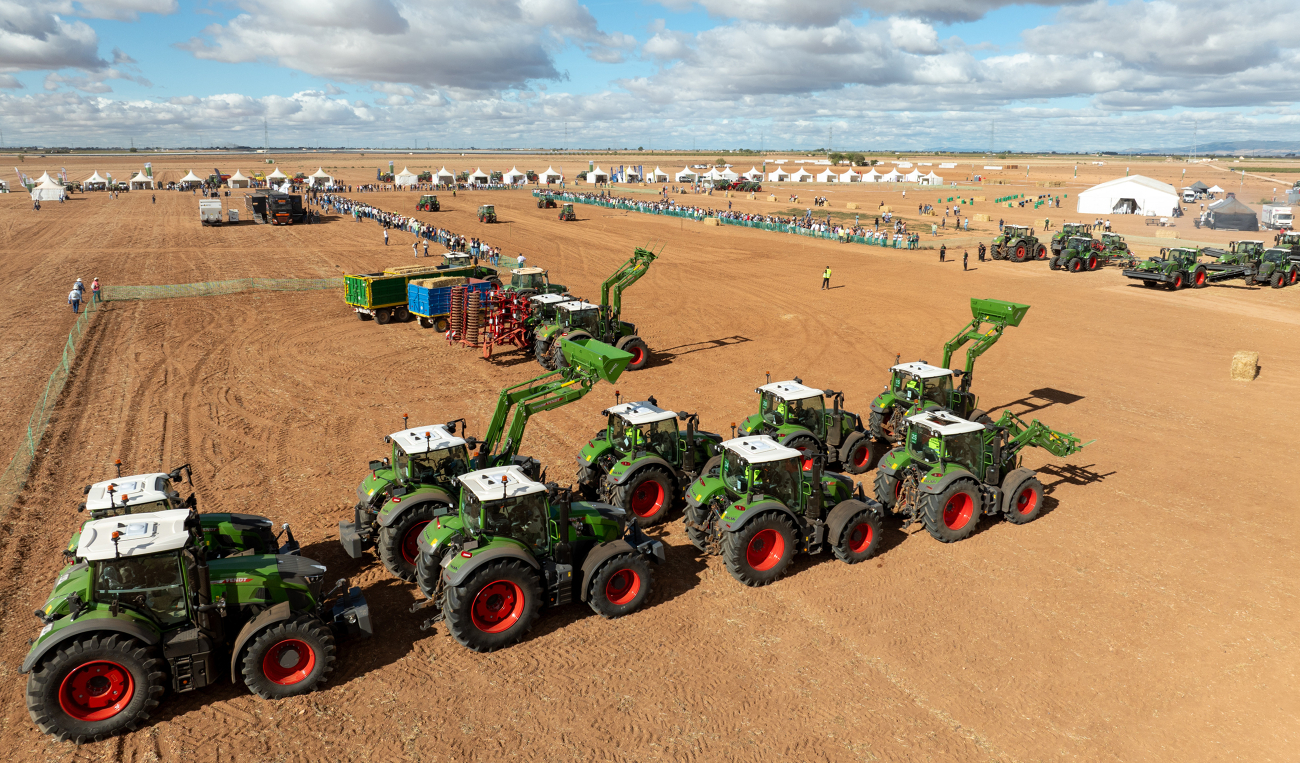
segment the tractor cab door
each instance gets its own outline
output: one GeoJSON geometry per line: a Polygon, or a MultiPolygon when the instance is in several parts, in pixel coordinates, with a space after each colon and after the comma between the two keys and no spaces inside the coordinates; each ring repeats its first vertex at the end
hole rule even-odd
{"type": "Polygon", "coordinates": [[[761,493],[776,499],[792,510],[799,510],[804,503],[802,459],[797,458],[780,460],[751,465],[749,479],[751,491],[756,494],[761,493]]]}
{"type": "Polygon", "coordinates": [[[471,533],[512,538],[526,544],[536,554],[545,554],[549,548],[548,522],[550,518],[545,492],[538,492],[522,496],[500,500],[490,500],[481,504],[472,495],[466,497],[465,516],[471,533]]]}
{"type": "Polygon", "coordinates": [[[96,601],[107,604],[117,600],[120,606],[129,607],[154,619],[163,631],[185,623],[190,619],[185,583],[178,552],[138,557],[126,557],[95,562],[93,595],[96,601]]]}
{"type": "Polygon", "coordinates": [[[972,473],[978,475],[982,474],[984,462],[981,432],[976,431],[946,436],[943,443],[944,451],[942,455],[946,461],[958,464],[972,473]]]}
{"type": "Polygon", "coordinates": [[[668,419],[641,425],[640,429],[650,452],[663,458],[670,463],[678,463],[677,458],[679,435],[675,419],[668,419]]]}
{"type": "Polygon", "coordinates": [[[824,442],[826,438],[828,413],[825,408],[824,399],[819,395],[790,402],[792,422],[806,428],[824,442]]]}

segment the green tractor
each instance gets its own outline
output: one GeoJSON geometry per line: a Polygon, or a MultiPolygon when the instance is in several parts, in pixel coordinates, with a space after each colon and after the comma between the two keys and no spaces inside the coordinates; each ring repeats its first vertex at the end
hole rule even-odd
{"type": "Polygon", "coordinates": [[[422,195],[417,205],[417,211],[431,211],[435,212],[440,211],[440,205],[436,195],[422,195]]]}
{"type": "Polygon", "coordinates": [[[494,205],[483,205],[478,208],[478,221],[481,223],[497,223],[498,221],[494,205]]]}
{"type": "Polygon", "coordinates": [[[1121,235],[1113,233],[1101,233],[1102,249],[1099,258],[1103,265],[1117,265],[1125,267],[1130,267],[1136,264],[1136,258],[1121,235]]]}
{"type": "Polygon", "coordinates": [[[180,694],[215,684],[226,675],[266,699],[306,694],[319,686],[335,668],[335,635],[371,634],[368,606],[359,588],[349,589],[343,579],[328,594],[321,591],[326,566],[299,556],[247,553],[216,559],[209,555],[200,518],[189,508],[93,519],[83,527],[75,555],[78,561],[63,568],[45,605],[35,613],[43,625],[19,671],[29,675],[25,697],[32,720],[42,732],[81,744],[136,728],[147,719],[167,690],[180,694]],[[340,591],[346,591],[336,603],[328,601],[340,591]]]}
{"type": "Polygon", "coordinates": [[[703,553],[722,556],[731,575],[746,586],[764,586],[783,576],[797,553],[815,554],[829,550],[845,563],[854,564],[870,558],[879,548],[883,507],[863,495],[860,487],[855,497],[853,480],[845,475],[822,471],[824,458],[819,454],[812,457],[810,468],[805,468],[805,455],[764,435],[735,438],[722,443],[723,456],[718,470],[701,477],[688,488],[685,523],[688,538],[703,553]]]}
{"type": "Polygon", "coordinates": [[[518,292],[525,295],[544,294],[565,294],[569,291],[565,285],[553,284],[549,281],[549,273],[545,269],[534,267],[512,269],[510,283],[501,287],[505,290],[518,292]]]}
{"type": "Polygon", "coordinates": [[[874,438],[896,444],[902,438],[906,418],[928,408],[945,408],[963,418],[979,422],[987,421],[987,413],[977,408],[978,398],[970,391],[976,359],[995,344],[1007,327],[1018,327],[1029,309],[1027,305],[992,299],[971,299],[972,320],[945,344],[941,367],[932,366],[924,361],[895,365],[891,370],[890,384],[872,403],[869,421],[869,431],[874,438]],[[973,342],[967,350],[964,370],[951,370],[949,366],[953,353],[968,342],[973,342]],[[953,376],[959,379],[957,389],[953,388],[953,376]]]}
{"type": "Polygon", "coordinates": [[[843,410],[844,394],[839,392],[808,387],[797,377],[793,380],[771,383],[769,374],[766,384],[754,390],[759,396],[759,412],[750,416],[741,423],[739,430],[740,435],[767,435],[782,445],[805,453],[805,466],[810,466],[813,454],[821,453],[829,466],[841,465],[842,470],[852,474],[862,474],[874,466],[872,443],[863,426],[860,415],[843,410]],[[828,410],[825,401],[831,399],[832,407],[828,410]]]}
{"type": "Polygon", "coordinates": [[[607,425],[584,446],[578,456],[577,490],[588,500],[601,500],[629,511],[635,524],[643,528],[664,522],[683,497],[687,486],[717,463],[722,438],[716,434],[700,431],[697,414],[662,410],[653,396],[642,402],[619,403],[616,392],[616,405],[601,412],[607,419],[607,425]],[[679,430],[677,420],[685,422],[685,430],[679,430]]]}
{"type": "Polygon", "coordinates": [[[1170,290],[1177,290],[1190,286],[1194,288],[1203,288],[1210,283],[1209,271],[1200,261],[1200,250],[1192,248],[1162,248],[1159,255],[1137,263],[1135,267],[1123,270],[1123,276],[1140,281],[1144,287],[1152,288],[1163,285],[1170,290]]]}
{"type": "Polygon", "coordinates": [[[373,548],[391,574],[409,582],[415,580],[419,536],[427,524],[454,511],[460,476],[476,469],[515,464],[536,477],[541,464],[535,459],[518,455],[527,422],[534,413],[556,409],[583,398],[597,381],[615,382],[631,357],[626,353],[590,339],[562,340],[567,362],[565,367],[503,390],[482,441],[455,436],[458,422],[464,432],[463,418],[440,425],[406,428],[384,438],[392,455],[369,463],[369,471],[358,487],[353,521],[339,522],[339,541],[351,558],[361,558],[366,549],[373,548]],[[508,431],[505,423],[514,408],[508,431]],[[477,448],[477,455],[471,456],[469,450],[477,448]]]}
{"type": "Polygon", "coordinates": [[[631,257],[603,282],[601,302],[599,306],[583,301],[570,301],[556,305],[556,318],[554,322],[541,323],[534,329],[534,352],[539,364],[548,369],[561,367],[565,362],[557,339],[593,338],[627,352],[633,357],[626,370],[635,371],[644,368],[650,357],[649,347],[637,334],[635,325],[621,320],[621,304],[623,292],[643,276],[657,256],[648,250],[638,248],[631,257]]]}
{"type": "Polygon", "coordinates": [[[479,264],[477,259],[470,254],[455,252],[447,252],[443,255],[443,264],[437,266],[426,275],[440,278],[447,277],[465,277],[486,280],[500,286],[501,282],[497,270],[491,267],[479,264]]]}
{"type": "Polygon", "coordinates": [[[554,197],[549,194],[542,194],[537,197],[537,208],[542,209],[553,208],[557,208],[557,203],[554,198],[554,197]]]}
{"type": "Polygon", "coordinates": [[[1073,454],[1087,445],[1072,435],[1053,431],[1036,420],[1028,425],[1008,410],[992,425],[965,420],[942,410],[931,409],[908,418],[904,442],[882,458],[875,475],[875,499],[886,509],[905,518],[904,529],[919,520],[934,538],[948,544],[971,536],[981,515],[1003,514],[1013,524],[1025,524],[1037,518],[1043,509],[1043,488],[1034,471],[1021,466],[1020,453],[1025,447],[1038,446],[1061,458],[1073,454]]]}
{"type": "Polygon", "coordinates": [[[558,216],[559,221],[576,221],[577,219],[572,203],[564,203],[560,209],[558,216]]]}
{"type": "Polygon", "coordinates": [[[1092,239],[1092,225],[1083,223],[1064,223],[1060,231],[1053,235],[1050,244],[1050,248],[1052,256],[1059,256],[1065,249],[1070,248],[1071,239],[1078,238],[1092,239]]]}
{"type": "MultiPolygon", "coordinates": [[[[1104,264],[1103,256],[1104,246],[1103,242],[1089,237],[1080,237],[1076,236],[1062,242],[1063,247],[1049,262],[1050,269],[1076,272],[1096,270],[1104,264]]],[[[1054,239],[1053,244],[1058,243],[1054,239]]]]}
{"type": "Polygon", "coordinates": [[[1285,249],[1289,252],[1289,256],[1293,261],[1300,262],[1300,232],[1284,232],[1278,233],[1275,237],[1275,247],[1285,249]]]}
{"type": "Polygon", "coordinates": [[[421,534],[417,581],[427,600],[413,605],[413,611],[436,606],[436,615],[420,625],[423,630],[442,620],[455,641],[476,652],[491,652],[520,641],[532,627],[540,609],[582,601],[606,619],[620,617],[637,610],[649,597],[652,583],[650,563],[665,560],[664,543],[646,537],[621,509],[607,504],[573,501],[571,493],[533,480],[516,466],[483,469],[459,477],[460,491],[456,513],[441,517],[421,534]]]}
{"type": "Polygon", "coordinates": [[[1008,259],[1017,262],[1046,259],[1047,255],[1047,247],[1040,243],[1033,229],[1026,226],[1004,225],[1000,233],[994,240],[991,247],[992,258],[996,260],[1008,259]]]}
{"type": "MultiPolygon", "coordinates": [[[[1262,249],[1262,242],[1230,242],[1229,252],[1219,255],[1215,262],[1203,264],[1208,282],[1221,281],[1239,277],[1248,285],[1268,285],[1274,288],[1280,288],[1300,282],[1300,266],[1291,260],[1289,248],[1262,249]]],[[[1202,254],[1213,254],[1222,250],[1208,248],[1200,250],[1202,254]]]]}

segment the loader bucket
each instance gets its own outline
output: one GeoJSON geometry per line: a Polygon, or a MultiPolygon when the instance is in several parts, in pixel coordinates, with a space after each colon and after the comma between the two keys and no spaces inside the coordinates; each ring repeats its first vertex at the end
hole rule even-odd
{"type": "Polygon", "coordinates": [[[632,359],[632,354],[590,338],[571,340],[561,338],[561,350],[569,365],[594,373],[602,380],[611,383],[616,381],[632,359]]]}
{"type": "Polygon", "coordinates": [[[971,298],[971,310],[974,318],[993,323],[1001,323],[1013,327],[1017,327],[1029,309],[1029,305],[1015,303],[994,299],[979,299],[971,298]]]}

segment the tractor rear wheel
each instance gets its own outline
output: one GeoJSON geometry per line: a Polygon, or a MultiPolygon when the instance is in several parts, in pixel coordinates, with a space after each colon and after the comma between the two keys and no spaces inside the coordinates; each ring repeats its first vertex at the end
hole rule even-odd
{"type": "Polygon", "coordinates": [[[391,525],[380,528],[377,541],[378,554],[385,567],[395,576],[407,582],[414,582],[416,575],[416,563],[420,552],[418,542],[421,534],[429,522],[433,520],[436,507],[446,505],[433,502],[420,504],[404,513],[391,525]]]}
{"type": "Polygon", "coordinates": [[[632,371],[640,370],[646,366],[650,355],[648,347],[638,336],[626,336],[616,342],[616,348],[632,354],[632,358],[625,370],[632,371]]]}
{"type": "Polygon", "coordinates": [[[1004,515],[1008,521],[1014,524],[1026,524],[1039,517],[1043,509],[1043,487],[1040,481],[1034,476],[1030,476],[1016,486],[1008,495],[1008,504],[1004,515]]]}
{"type": "Polygon", "coordinates": [[[814,438],[808,435],[795,435],[787,439],[781,443],[787,447],[797,450],[803,455],[802,460],[802,467],[803,471],[810,471],[812,467],[813,457],[821,452],[821,446],[814,438]]]}
{"type": "Polygon", "coordinates": [[[871,558],[879,548],[881,535],[881,525],[879,517],[869,508],[865,507],[850,518],[842,530],[839,538],[834,539],[832,548],[836,557],[849,564],[855,564],[871,558]]]}
{"type": "Polygon", "coordinates": [[[675,502],[676,491],[672,477],[662,468],[655,466],[646,466],[636,472],[634,476],[616,489],[615,496],[617,503],[632,514],[636,525],[642,528],[665,522],[675,502]]]}
{"type": "Polygon", "coordinates": [[[276,699],[308,693],[322,683],[334,667],[336,649],[333,636],[328,627],[316,616],[301,615],[292,620],[279,622],[260,631],[254,638],[244,653],[241,670],[245,684],[250,691],[265,699],[276,699]]]}
{"type": "Polygon", "coordinates": [[[1288,283],[1292,285],[1300,283],[1300,268],[1293,267],[1289,270],[1288,277],[1288,283]]]}
{"type": "Polygon", "coordinates": [[[1191,279],[1191,286],[1198,289],[1208,287],[1207,270],[1202,266],[1198,266],[1193,273],[1191,279]]]}
{"type": "Polygon", "coordinates": [[[892,510],[896,505],[901,487],[901,481],[895,474],[889,474],[882,470],[877,469],[874,481],[874,491],[877,502],[881,503],[887,510],[892,510]]]}
{"type": "Polygon", "coordinates": [[[79,743],[96,741],[124,731],[134,730],[149,714],[165,691],[166,677],[164,662],[155,649],[146,647],[136,640],[116,635],[92,635],[60,645],[30,674],[27,685],[26,702],[31,718],[40,730],[61,740],[79,743]]]}
{"type": "Polygon", "coordinates": [[[1047,257],[1047,247],[1040,243],[1037,247],[1035,251],[1035,258],[1039,260],[1046,259],[1047,257]]]}
{"type": "Polygon", "coordinates": [[[517,642],[528,632],[537,616],[542,594],[537,574],[522,561],[508,559],[495,562],[488,562],[472,572],[461,585],[447,587],[443,605],[444,618],[450,633],[460,644],[476,652],[491,652],[517,642]]]}
{"type": "Polygon", "coordinates": [[[842,451],[847,454],[842,463],[844,471],[850,474],[862,474],[874,467],[875,463],[873,457],[875,453],[874,442],[863,432],[854,432],[848,436],[842,451]]]}
{"type": "Polygon", "coordinates": [[[1099,261],[1097,255],[1094,253],[1089,256],[1087,263],[1087,270],[1094,271],[1098,269],[1099,265],[1099,261]]]}
{"type": "Polygon", "coordinates": [[[796,550],[796,538],[794,528],[786,517],[777,512],[763,514],[750,522],[738,531],[724,533],[722,550],[727,569],[739,582],[752,587],[762,586],[774,582],[788,569],[796,550]]]}
{"type": "Polygon", "coordinates": [[[948,488],[939,493],[922,493],[920,499],[921,514],[926,528],[935,539],[948,543],[965,539],[973,533],[980,517],[980,497],[978,489],[973,480],[959,479],[950,484],[948,488]]]}
{"type": "Polygon", "coordinates": [[[588,588],[588,604],[598,614],[607,619],[617,618],[630,613],[639,608],[649,596],[652,580],[650,565],[643,555],[633,552],[625,552],[609,559],[598,568],[588,588]]]}

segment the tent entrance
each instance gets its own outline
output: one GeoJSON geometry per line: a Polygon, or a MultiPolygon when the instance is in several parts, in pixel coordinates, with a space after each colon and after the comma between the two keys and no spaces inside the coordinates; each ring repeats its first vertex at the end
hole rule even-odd
{"type": "Polygon", "coordinates": [[[1112,210],[1112,214],[1136,214],[1138,211],[1138,205],[1135,199],[1127,198],[1121,198],[1114,206],[1112,210]]]}

